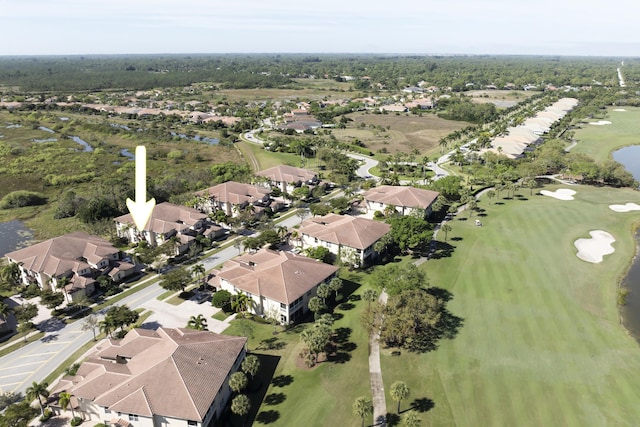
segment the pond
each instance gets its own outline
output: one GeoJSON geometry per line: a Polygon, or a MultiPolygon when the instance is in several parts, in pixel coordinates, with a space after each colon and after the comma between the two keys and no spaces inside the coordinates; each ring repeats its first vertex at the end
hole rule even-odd
{"type": "Polygon", "coordinates": [[[206,143],[210,145],[215,145],[219,143],[219,139],[217,138],[204,137],[197,135],[193,137],[189,137],[188,135],[180,133],[172,132],[171,131],[171,135],[175,137],[178,137],[182,139],[187,139],[206,143]]]}
{"type": "Polygon", "coordinates": [[[91,152],[94,150],[92,146],[85,141],[80,138],[76,136],[71,136],[70,139],[84,147],[84,152],[91,152]]]}
{"type": "Polygon", "coordinates": [[[33,238],[33,232],[20,221],[16,220],[5,222],[0,222],[0,256],[29,245],[33,238]]]}
{"type": "Polygon", "coordinates": [[[640,145],[634,145],[625,147],[611,153],[614,160],[620,163],[633,175],[636,180],[640,182],[640,145]]]}

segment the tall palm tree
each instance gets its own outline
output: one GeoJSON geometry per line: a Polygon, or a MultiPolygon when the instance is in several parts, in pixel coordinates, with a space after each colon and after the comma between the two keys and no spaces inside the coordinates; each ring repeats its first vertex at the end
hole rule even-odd
{"type": "Polygon", "coordinates": [[[452,228],[451,227],[451,226],[445,223],[441,225],[440,230],[444,232],[445,236],[445,243],[447,240],[447,236],[449,231],[450,232],[452,228]]]}
{"type": "Polygon", "coordinates": [[[187,328],[197,330],[207,330],[208,327],[206,318],[201,314],[197,315],[199,316],[191,316],[188,322],[187,327],[187,328]]]}
{"type": "Polygon", "coordinates": [[[396,381],[391,385],[390,394],[393,400],[398,401],[397,413],[400,414],[400,409],[401,401],[409,396],[410,390],[406,383],[402,381],[396,381]]]}
{"type": "Polygon", "coordinates": [[[191,271],[196,277],[201,279],[202,281],[204,278],[205,272],[206,270],[203,264],[197,264],[192,267],[191,271]]]}
{"type": "Polygon", "coordinates": [[[106,318],[98,323],[98,324],[100,332],[111,337],[111,334],[116,327],[113,323],[111,318],[105,317],[106,318]]]}
{"type": "Polygon", "coordinates": [[[70,407],[72,414],[72,418],[75,419],[75,414],[73,406],[71,403],[71,394],[66,392],[61,392],[58,397],[60,397],[59,398],[58,402],[61,408],[62,408],[66,413],[67,407],[70,407]]]}
{"type": "Polygon", "coordinates": [[[369,304],[369,308],[370,310],[371,303],[375,301],[378,297],[378,294],[376,290],[370,289],[368,289],[363,292],[362,297],[366,302],[367,300],[369,304]]]}
{"type": "Polygon", "coordinates": [[[352,407],[354,414],[362,418],[362,427],[364,427],[365,418],[373,412],[373,404],[371,398],[361,396],[356,399],[352,407]]]}
{"type": "Polygon", "coordinates": [[[84,319],[81,329],[84,331],[89,330],[93,331],[93,340],[96,341],[96,329],[100,324],[96,315],[92,314],[91,314],[84,319]]]}
{"type": "Polygon", "coordinates": [[[47,382],[38,383],[34,381],[31,386],[26,389],[26,395],[27,399],[31,400],[38,399],[39,404],[41,409],[41,413],[44,418],[44,404],[42,398],[46,399],[49,397],[48,384],[47,382]]]}

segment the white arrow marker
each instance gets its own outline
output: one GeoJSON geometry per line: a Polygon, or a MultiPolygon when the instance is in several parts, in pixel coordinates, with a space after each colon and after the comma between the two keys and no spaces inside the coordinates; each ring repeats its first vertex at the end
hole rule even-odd
{"type": "Polygon", "coordinates": [[[128,198],[126,202],[135,224],[138,230],[142,231],[145,227],[150,217],[155,205],[155,199],[153,198],[146,202],[146,148],[143,146],[137,146],[135,152],[135,202],[128,198]]]}

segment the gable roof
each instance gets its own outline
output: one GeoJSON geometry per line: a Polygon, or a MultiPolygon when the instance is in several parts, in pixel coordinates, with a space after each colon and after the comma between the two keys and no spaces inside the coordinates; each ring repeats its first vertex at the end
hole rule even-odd
{"type": "Polygon", "coordinates": [[[55,390],[62,391],[61,386],[77,397],[92,400],[96,404],[118,412],[147,416],[158,415],[181,419],[202,421],[246,344],[247,338],[222,335],[206,331],[199,331],[180,328],[160,328],[156,331],[133,329],[121,341],[107,340],[82,364],[75,377],[66,377],[55,390]]]}
{"type": "Polygon", "coordinates": [[[99,237],[82,232],[75,232],[44,241],[16,251],[10,252],[5,255],[13,261],[22,264],[23,269],[53,277],[58,277],[72,273],[77,273],[81,270],[94,267],[102,260],[120,252],[111,243],[99,237]]]}
{"type": "MultiPolygon", "coordinates": [[[[145,226],[145,230],[154,232],[158,234],[163,234],[173,230],[180,231],[186,230],[193,226],[198,222],[207,218],[207,215],[193,208],[174,204],[168,202],[164,202],[155,206],[149,219],[145,226]]],[[[127,224],[133,224],[134,222],[130,213],[119,217],[115,218],[116,222],[127,224]]]]}
{"type": "Polygon", "coordinates": [[[247,202],[251,203],[260,200],[267,195],[270,194],[270,190],[259,186],[231,181],[230,181],[194,193],[199,196],[211,197],[220,202],[225,203],[229,203],[234,205],[238,205],[247,202]]]}
{"type": "Polygon", "coordinates": [[[363,250],[369,247],[390,231],[390,225],[370,219],[345,215],[329,214],[322,217],[317,217],[306,220],[301,225],[299,232],[324,241],[363,250]]]}
{"type": "Polygon", "coordinates": [[[226,280],[237,288],[255,295],[260,295],[280,303],[289,304],[334,274],[339,268],[307,257],[288,252],[263,249],[253,254],[246,254],[235,258],[225,263],[222,270],[216,274],[217,278],[226,280]]]}
{"type": "Polygon", "coordinates": [[[317,176],[315,173],[306,169],[285,165],[279,165],[257,172],[256,175],[257,175],[266,177],[272,181],[290,183],[302,182],[303,183],[314,180],[317,176]]]}
{"type": "Polygon", "coordinates": [[[439,195],[436,191],[427,190],[406,186],[396,186],[382,185],[371,189],[364,193],[365,200],[375,202],[383,203],[387,205],[401,206],[413,208],[420,208],[425,209],[429,208],[439,195]]]}

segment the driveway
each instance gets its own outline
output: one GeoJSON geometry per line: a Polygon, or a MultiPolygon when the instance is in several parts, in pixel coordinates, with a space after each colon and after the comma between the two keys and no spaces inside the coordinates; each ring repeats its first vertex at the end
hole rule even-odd
{"type": "Polygon", "coordinates": [[[159,327],[178,327],[182,328],[186,327],[191,316],[198,316],[200,313],[207,320],[208,328],[211,332],[221,333],[229,326],[229,322],[235,317],[233,316],[228,317],[225,321],[219,321],[210,317],[221,310],[212,306],[210,301],[206,301],[200,304],[193,300],[187,300],[178,305],[174,305],[156,299],[152,299],[144,302],[141,307],[154,313],[140,326],[146,329],[156,329],[159,327]]]}

